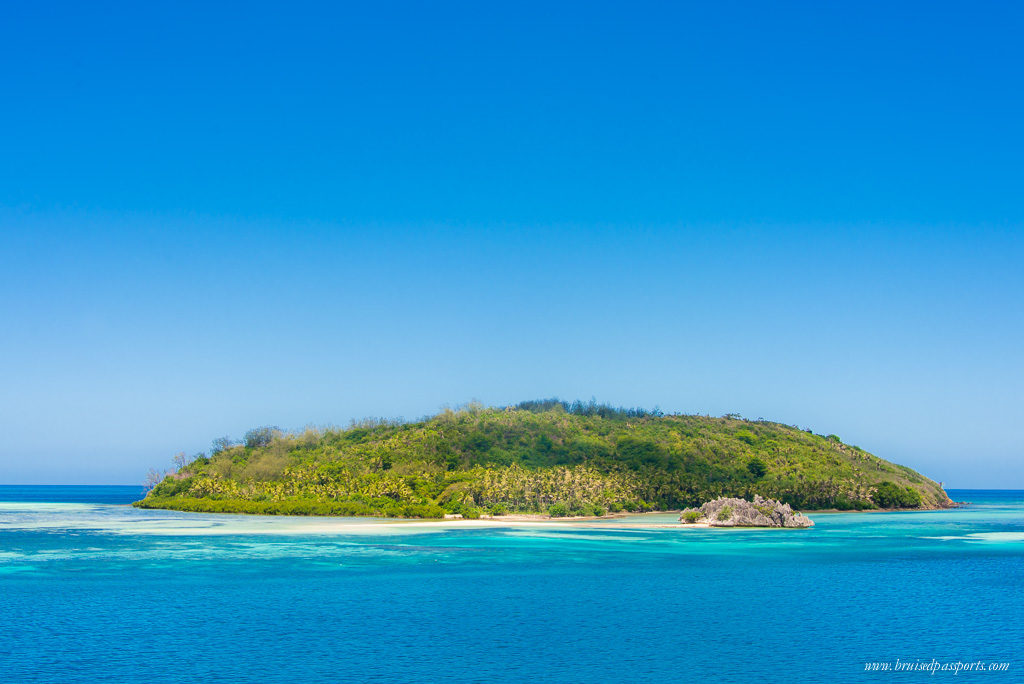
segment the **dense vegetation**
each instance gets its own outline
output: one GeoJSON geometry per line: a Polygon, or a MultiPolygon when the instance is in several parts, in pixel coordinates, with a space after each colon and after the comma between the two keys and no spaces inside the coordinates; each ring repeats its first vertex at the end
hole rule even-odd
{"type": "Polygon", "coordinates": [[[937,484],[910,469],[887,462],[832,435],[826,437],[783,424],[746,420],[734,415],[717,418],[618,408],[592,403],[543,400],[505,408],[465,407],[413,422],[366,420],[344,429],[313,429],[287,434],[273,428],[256,428],[240,444],[226,438],[216,440],[210,454],[176,459],[177,470],[160,480],[137,506],[195,511],[317,515],[378,515],[408,517],[439,517],[448,512],[475,518],[482,513],[539,512],[557,516],[685,508],[721,496],[775,498],[801,509],[854,509],[942,506],[949,500],[937,484]]]}

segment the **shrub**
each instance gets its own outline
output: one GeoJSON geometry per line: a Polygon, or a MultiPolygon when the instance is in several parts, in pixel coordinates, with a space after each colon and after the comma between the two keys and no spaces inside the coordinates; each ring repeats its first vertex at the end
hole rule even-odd
{"type": "Polygon", "coordinates": [[[444,510],[435,504],[410,504],[402,507],[400,517],[411,518],[443,518],[444,514],[444,510]]]}
{"type": "Polygon", "coordinates": [[[905,507],[920,507],[922,500],[921,494],[915,489],[909,486],[905,487],[906,495],[902,498],[902,502],[905,507]]]}
{"type": "Polygon", "coordinates": [[[755,434],[749,430],[744,429],[740,429],[735,433],[735,437],[741,441],[749,445],[753,445],[757,440],[757,438],[755,434]]]}
{"type": "Polygon", "coordinates": [[[176,479],[169,477],[153,488],[152,492],[155,497],[174,497],[186,491],[193,481],[192,478],[176,479]]]}
{"type": "Polygon", "coordinates": [[[767,465],[759,458],[754,456],[747,464],[748,471],[752,474],[755,479],[761,479],[767,472],[767,465]]]}
{"type": "Polygon", "coordinates": [[[892,482],[881,482],[876,485],[872,498],[875,504],[883,508],[912,508],[919,507],[922,501],[920,493],[911,487],[903,487],[892,482]]]}
{"type": "Polygon", "coordinates": [[[622,512],[623,508],[622,504],[618,502],[612,502],[609,506],[610,512],[615,513],[622,512]]]}
{"type": "Polygon", "coordinates": [[[275,434],[280,429],[276,427],[266,426],[252,429],[245,433],[244,441],[247,448],[256,448],[268,446],[271,442],[275,434]]]}
{"type": "Polygon", "coordinates": [[[593,516],[601,517],[605,516],[607,512],[606,509],[600,506],[594,506],[593,511],[593,516]]]}
{"type": "Polygon", "coordinates": [[[258,481],[272,481],[281,477],[288,463],[287,457],[282,454],[264,453],[261,455],[257,454],[250,460],[242,471],[240,477],[242,479],[250,479],[258,481]]]}
{"type": "Polygon", "coordinates": [[[844,496],[839,496],[834,501],[834,508],[841,510],[863,510],[877,507],[869,500],[855,499],[851,500],[844,496]]]}
{"type": "Polygon", "coordinates": [[[667,452],[661,444],[652,439],[640,437],[630,434],[619,436],[616,443],[616,451],[620,459],[633,469],[637,469],[645,467],[665,467],[667,463],[667,452]]]}
{"type": "Polygon", "coordinates": [[[549,516],[554,517],[566,517],[568,514],[568,507],[563,503],[555,503],[548,508],[548,512],[549,516]]]}
{"type": "Polygon", "coordinates": [[[726,521],[730,519],[733,513],[733,508],[730,506],[724,506],[717,515],[717,520],[722,521],[726,521]]]}
{"type": "Polygon", "coordinates": [[[418,513],[419,517],[428,518],[443,518],[444,514],[443,509],[435,504],[422,504],[419,508],[418,513]]]}
{"type": "Polygon", "coordinates": [[[507,505],[503,503],[496,503],[490,507],[489,511],[491,515],[496,516],[508,515],[509,510],[507,505]]]}
{"type": "Polygon", "coordinates": [[[700,516],[700,512],[695,510],[688,510],[683,512],[682,517],[683,522],[689,524],[696,523],[700,516]]]}

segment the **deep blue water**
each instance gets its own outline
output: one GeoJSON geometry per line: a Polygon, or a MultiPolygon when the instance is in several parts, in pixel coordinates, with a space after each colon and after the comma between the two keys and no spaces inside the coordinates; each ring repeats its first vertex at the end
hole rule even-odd
{"type": "Polygon", "coordinates": [[[698,682],[1024,681],[1024,492],[950,491],[952,498],[975,503],[958,510],[914,513],[817,514],[811,530],[697,530],[666,527],[674,517],[647,516],[586,526],[462,527],[387,524],[380,521],[204,515],[138,510],[123,505],[139,496],[138,488],[0,487],[0,555],[0,681],[77,682],[237,682],[439,681],[698,682]],[[897,660],[1008,662],[1004,673],[868,673],[864,663],[897,660]]]}

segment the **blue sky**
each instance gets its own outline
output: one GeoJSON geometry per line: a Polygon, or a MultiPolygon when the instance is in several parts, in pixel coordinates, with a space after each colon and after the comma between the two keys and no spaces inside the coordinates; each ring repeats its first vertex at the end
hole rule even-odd
{"type": "Polygon", "coordinates": [[[65,4],[40,2],[0,8],[0,428],[0,483],[131,483],[178,451],[203,451],[214,437],[269,423],[292,428],[371,415],[414,417],[472,399],[498,404],[553,395],[716,415],[735,411],[832,433],[956,487],[1024,487],[1024,439],[1018,426],[1024,385],[1024,174],[1022,10],[1014,5],[781,3],[437,3],[315,4],[65,4]]]}

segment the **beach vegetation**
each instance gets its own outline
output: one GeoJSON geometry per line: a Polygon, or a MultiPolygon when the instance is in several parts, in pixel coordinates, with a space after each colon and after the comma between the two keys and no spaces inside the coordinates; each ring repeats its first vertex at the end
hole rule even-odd
{"type": "Polygon", "coordinates": [[[547,511],[549,516],[554,518],[561,517],[565,517],[569,515],[569,510],[565,503],[558,502],[550,505],[547,511]]]}
{"type": "Polygon", "coordinates": [[[918,491],[910,487],[905,487],[889,481],[878,483],[875,487],[872,496],[872,500],[879,508],[913,508],[921,506],[922,498],[918,491]]]}

